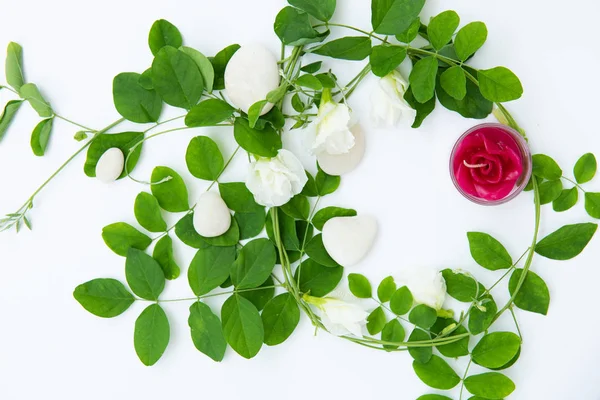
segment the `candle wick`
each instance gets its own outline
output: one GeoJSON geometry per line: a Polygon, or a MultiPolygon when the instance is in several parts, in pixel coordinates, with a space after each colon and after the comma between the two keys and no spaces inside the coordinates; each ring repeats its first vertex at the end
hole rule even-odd
{"type": "Polygon", "coordinates": [[[477,164],[470,164],[465,160],[463,160],[463,164],[468,168],[474,169],[477,168],[483,168],[488,166],[488,164],[487,163],[477,164]]]}

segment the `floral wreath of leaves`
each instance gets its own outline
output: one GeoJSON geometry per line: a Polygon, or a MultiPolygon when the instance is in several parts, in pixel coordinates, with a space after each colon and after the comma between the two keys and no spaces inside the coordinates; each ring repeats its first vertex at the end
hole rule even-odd
{"type": "MultiPolygon", "coordinates": [[[[541,154],[533,155],[533,175],[526,189],[534,192],[535,228],[531,244],[516,261],[499,241],[483,232],[469,232],[467,236],[472,258],[485,269],[505,272],[487,289],[470,273],[447,269],[399,287],[392,276],[383,279],[375,291],[366,276],[354,273],[347,275],[350,292],[357,298],[372,301],[374,309],[368,313],[356,305],[328,296],[342,280],[344,268],[329,256],[318,231],[331,218],[358,215],[355,210],[337,207],[318,208],[319,199],[336,191],[341,179],[319,169],[315,177],[308,173],[303,189],[283,205],[264,208],[243,182],[221,183],[220,176],[240,150],[261,158],[276,157],[282,146],[281,137],[286,121],[294,120],[293,129],[307,127],[316,116],[314,108],[336,98],[345,104],[361,81],[371,73],[385,80],[407,56],[413,65],[406,90],[397,101],[405,101],[416,112],[413,127],[417,129],[438,103],[468,118],[483,119],[493,112],[499,121],[527,136],[502,103],[518,99],[524,93],[519,79],[506,67],[479,70],[465,64],[487,40],[487,29],[483,22],[471,22],[457,31],[460,19],[454,11],[442,12],[425,25],[418,18],[426,0],[384,1],[372,0],[372,32],[331,22],[337,1],[292,0],[277,16],[273,27],[282,44],[280,64],[281,84],[245,113],[229,104],[223,95],[225,67],[240,45],[230,45],[209,59],[197,50],[184,46],[180,31],[166,20],[156,21],[150,30],[149,45],[154,57],[153,65],[143,73],[121,73],[113,81],[114,104],[122,118],[97,131],[57,114],[35,84],[25,82],[21,46],[9,43],[6,62],[7,89],[20,97],[7,103],[0,119],[0,140],[25,100],[42,118],[32,133],[31,146],[35,156],[43,156],[51,136],[53,121],[58,118],[80,128],[74,139],[86,142],[15,211],[0,220],[0,230],[32,226],[27,215],[40,191],[82,152],[88,150],[83,172],[93,178],[98,162],[107,149],[118,148],[126,155],[121,176],[150,186],[151,193],[141,192],[135,200],[134,215],[145,230],[159,234],[153,238],[123,221],[103,227],[102,235],[109,249],[126,258],[125,272],[128,287],[118,280],[100,278],[81,284],[74,290],[74,297],[89,313],[109,319],[124,313],[135,300],[151,302],[135,322],[134,345],[141,362],[151,366],[160,359],[169,342],[169,320],[160,303],[172,301],[192,301],[188,322],[195,347],[215,361],[221,361],[228,346],[245,358],[253,358],[264,345],[280,345],[294,332],[303,311],[316,328],[332,332],[336,326],[343,328],[339,337],[365,347],[386,351],[409,351],[417,377],[433,389],[450,390],[460,384],[460,400],[465,389],[477,398],[502,399],[514,392],[515,384],[502,371],[518,361],[523,340],[514,308],[546,315],[551,298],[546,283],[531,268],[534,253],[555,260],[568,260],[578,255],[590,241],[598,225],[588,222],[564,226],[538,241],[541,205],[551,203],[555,212],[567,211],[577,203],[580,190],[585,196],[585,209],[592,218],[600,218],[600,194],[582,188],[596,173],[596,158],[590,153],[583,155],[573,167],[574,180],[567,177],[551,157],[541,154]],[[186,184],[176,171],[161,165],[154,169],[149,183],[131,177],[146,140],[179,130],[213,126],[232,126],[238,147],[226,160],[213,140],[203,135],[191,139],[185,158],[190,174],[217,187],[228,209],[234,211],[229,229],[217,237],[201,237],[193,227],[194,206],[189,205],[186,184]],[[179,299],[160,299],[166,280],[176,279],[181,272],[173,254],[172,230],[181,242],[198,250],[189,267],[188,278],[194,297],[179,299]],[[300,65],[305,53],[345,60],[369,60],[363,70],[344,86],[331,71],[322,72],[322,61],[300,65]],[[513,316],[516,332],[490,332],[492,324],[507,311],[513,316]],[[107,133],[125,120],[153,126],[141,132],[107,133]],[[491,291],[507,278],[510,300],[499,308],[491,291]],[[446,294],[468,306],[455,318],[454,311],[441,308],[446,294]],[[164,103],[187,110],[184,115],[159,122],[164,103]],[[202,300],[228,294],[219,316],[202,300]],[[332,28],[348,29],[358,34],[325,42],[332,28]],[[468,356],[468,364],[460,376],[446,360],[468,356]],[[167,226],[161,211],[185,213],[175,225],[167,226]],[[152,133],[157,128],[183,119],[186,125],[152,133]],[[296,114],[282,114],[283,101],[289,101],[296,114]],[[432,300],[420,293],[423,285],[437,293],[432,300]],[[473,363],[488,371],[469,375],[473,363]],[[267,104],[275,105],[268,113],[260,115],[267,104]],[[360,327],[365,322],[369,335],[362,335],[360,327]],[[155,242],[152,257],[144,251],[155,242]],[[279,264],[283,279],[273,272],[279,264]],[[414,327],[406,338],[406,325],[414,327]],[[563,189],[563,181],[574,185],[563,189]],[[260,237],[266,227],[267,238],[260,237]]],[[[451,399],[441,394],[425,394],[419,400],[451,399]]]]}

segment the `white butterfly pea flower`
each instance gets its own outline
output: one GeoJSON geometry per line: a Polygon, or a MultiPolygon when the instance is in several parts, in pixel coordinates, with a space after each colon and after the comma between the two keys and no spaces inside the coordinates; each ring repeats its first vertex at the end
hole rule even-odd
{"type": "Polygon", "coordinates": [[[307,127],[307,143],[310,150],[313,154],[318,155],[324,153],[331,155],[347,154],[355,145],[355,135],[350,131],[351,124],[351,112],[347,105],[333,102],[329,89],[324,89],[317,116],[307,127]]]}
{"type": "Polygon", "coordinates": [[[287,150],[281,149],[276,157],[272,158],[260,158],[249,165],[248,172],[246,179],[246,186],[254,196],[255,201],[262,205],[270,207],[277,207],[285,204],[294,196],[300,193],[308,180],[304,167],[294,154],[287,150]]]}
{"type": "Polygon", "coordinates": [[[409,86],[407,82],[396,69],[384,77],[380,79],[371,96],[371,116],[375,124],[382,126],[395,126],[404,114],[410,116],[408,120],[412,122],[414,119],[416,111],[412,109],[404,98],[404,95],[409,86]]]}
{"type": "Polygon", "coordinates": [[[362,327],[367,323],[366,319],[369,314],[358,305],[340,300],[335,298],[327,297],[321,298],[310,296],[305,294],[303,298],[306,302],[314,306],[319,310],[321,321],[329,333],[339,336],[350,334],[358,337],[362,337],[362,327]]]}
{"type": "Polygon", "coordinates": [[[436,269],[425,267],[415,267],[403,272],[399,280],[400,286],[405,285],[411,292],[415,303],[424,304],[437,310],[441,310],[445,300],[446,294],[446,283],[441,272],[436,269]]]}

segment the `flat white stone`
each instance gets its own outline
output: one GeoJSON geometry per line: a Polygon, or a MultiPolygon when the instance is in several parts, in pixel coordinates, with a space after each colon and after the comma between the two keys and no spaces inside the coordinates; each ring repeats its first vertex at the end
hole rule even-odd
{"type": "Polygon", "coordinates": [[[123,171],[124,163],[125,160],[123,152],[118,148],[110,148],[102,154],[97,163],[95,171],[97,179],[105,183],[110,183],[117,180],[123,171]]]}
{"type": "Polygon", "coordinates": [[[215,237],[224,234],[229,228],[231,224],[231,215],[227,206],[218,193],[210,191],[202,194],[199,198],[194,210],[193,219],[193,224],[195,229],[201,236],[208,237],[215,237]]]}
{"type": "MultiPolygon", "coordinates": [[[[259,44],[244,45],[234,53],[228,63],[224,74],[225,88],[226,95],[232,103],[246,113],[253,104],[261,100],[265,100],[268,93],[279,86],[280,78],[277,60],[269,50],[259,44]]],[[[273,108],[273,103],[267,103],[263,109],[261,115],[265,114],[273,108]]]]}
{"type": "Polygon", "coordinates": [[[328,253],[336,262],[345,267],[353,266],[363,259],[372,247],[377,231],[377,222],[373,217],[369,216],[360,215],[351,217],[336,217],[329,220],[325,223],[322,232],[322,237],[324,246],[328,253]]]}
{"type": "Polygon", "coordinates": [[[322,170],[328,174],[333,175],[342,175],[350,172],[356,168],[362,160],[365,152],[365,141],[363,129],[358,125],[351,127],[351,131],[355,138],[355,143],[348,153],[333,155],[324,152],[317,154],[317,160],[322,170]]]}

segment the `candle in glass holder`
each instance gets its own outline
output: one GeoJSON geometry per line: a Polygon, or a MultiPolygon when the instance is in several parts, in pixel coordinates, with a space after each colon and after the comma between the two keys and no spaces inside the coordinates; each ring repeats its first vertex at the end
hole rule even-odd
{"type": "Polygon", "coordinates": [[[450,171],[453,182],[461,194],[470,200],[479,204],[488,205],[501,204],[514,198],[524,189],[531,175],[531,156],[529,148],[524,138],[515,130],[507,126],[496,123],[484,123],[470,129],[459,138],[455,145],[450,158],[450,171]]]}

